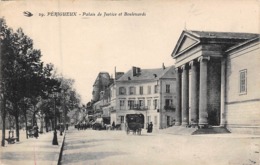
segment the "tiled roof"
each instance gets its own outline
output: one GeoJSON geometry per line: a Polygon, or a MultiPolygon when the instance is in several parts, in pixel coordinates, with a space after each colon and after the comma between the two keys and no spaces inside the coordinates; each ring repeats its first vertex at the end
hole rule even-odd
{"type": "Polygon", "coordinates": [[[128,71],[121,77],[116,81],[129,81],[129,79],[132,80],[157,80],[161,78],[174,78],[175,73],[174,70],[174,66],[169,66],[171,67],[166,67],[165,69],[161,68],[151,69],[141,69],[141,73],[136,76],[133,76],[132,69],[128,71]],[[156,74],[156,78],[155,76],[156,74]]]}
{"type": "Polygon", "coordinates": [[[246,33],[242,33],[226,32],[219,32],[203,31],[192,31],[194,30],[188,31],[189,30],[185,31],[196,36],[200,38],[213,38],[230,39],[251,39],[256,37],[260,35],[260,34],[246,33]]]}

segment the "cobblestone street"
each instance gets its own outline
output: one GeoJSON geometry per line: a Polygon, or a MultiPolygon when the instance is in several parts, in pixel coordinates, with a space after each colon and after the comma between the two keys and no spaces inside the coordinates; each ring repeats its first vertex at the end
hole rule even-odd
{"type": "Polygon", "coordinates": [[[94,164],[98,165],[133,164],[148,164],[152,165],[165,164],[173,164],[184,165],[189,164],[226,165],[251,165],[259,163],[259,137],[249,137],[230,134],[220,135],[200,135],[188,136],[174,135],[163,133],[154,133],[150,134],[144,133],[140,136],[132,134],[128,135],[123,131],[106,131],[80,130],[72,129],[66,133],[65,145],[61,164],[94,164]]]}

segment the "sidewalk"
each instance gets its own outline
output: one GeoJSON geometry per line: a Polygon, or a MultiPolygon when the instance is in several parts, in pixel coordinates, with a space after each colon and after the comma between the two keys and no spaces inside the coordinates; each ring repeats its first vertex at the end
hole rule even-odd
{"type": "Polygon", "coordinates": [[[62,144],[64,137],[64,133],[61,137],[58,130],[57,135],[59,145],[52,145],[53,133],[53,131],[51,132],[40,134],[38,139],[34,138],[25,139],[25,131],[20,130],[20,133],[21,141],[14,144],[7,144],[6,142],[6,147],[0,147],[0,165],[57,165],[62,144]]]}

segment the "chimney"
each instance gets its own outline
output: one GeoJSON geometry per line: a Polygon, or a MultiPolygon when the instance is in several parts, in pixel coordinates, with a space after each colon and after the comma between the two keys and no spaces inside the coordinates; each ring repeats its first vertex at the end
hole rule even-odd
{"type": "Polygon", "coordinates": [[[133,76],[137,76],[141,74],[141,68],[137,67],[132,66],[134,67],[132,67],[133,76]]]}
{"type": "Polygon", "coordinates": [[[136,76],[137,74],[136,69],[137,68],[133,66],[132,69],[133,76],[136,76]]]}
{"type": "Polygon", "coordinates": [[[163,70],[166,68],[163,62],[162,65],[163,70]]]}

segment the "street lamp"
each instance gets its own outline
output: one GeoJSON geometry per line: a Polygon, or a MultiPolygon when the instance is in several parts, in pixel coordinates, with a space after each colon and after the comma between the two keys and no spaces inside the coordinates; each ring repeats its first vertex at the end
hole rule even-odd
{"type": "Polygon", "coordinates": [[[61,89],[62,97],[62,113],[61,117],[60,132],[60,136],[64,135],[62,134],[65,129],[64,128],[65,120],[64,116],[65,118],[65,102],[64,93],[64,89],[61,89]]]}
{"type": "Polygon", "coordinates": [[[54,134],[53,138],[52,145],[58,145],[58,142],[56,128],[56,98],[58,94],[56,91],[53,93],[54,103],[54,134]]]}

